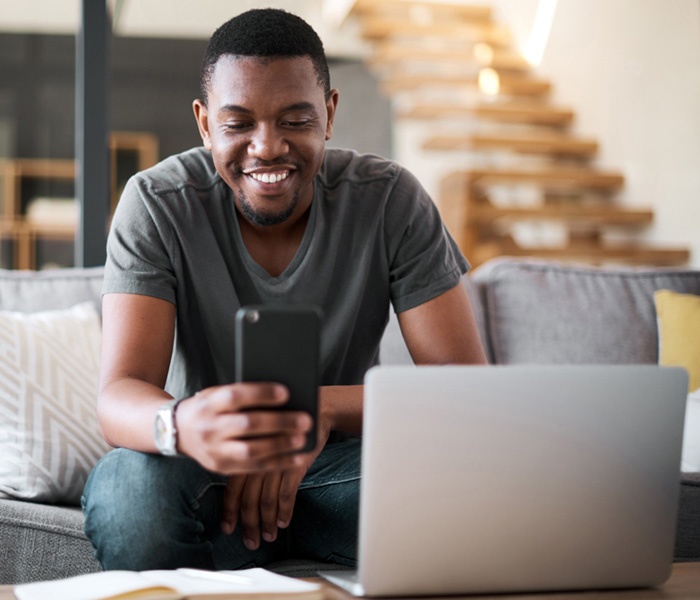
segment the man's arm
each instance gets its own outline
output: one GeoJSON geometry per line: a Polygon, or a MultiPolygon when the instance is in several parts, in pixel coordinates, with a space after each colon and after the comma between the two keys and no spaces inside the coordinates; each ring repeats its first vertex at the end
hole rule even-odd
{"type": "Polygon", "coordinates": [[[487,358],[480,339],[475,319],[466,290],[460,282],[450,290],[423,304],[398,314],[398,320],[403,336],[414,362],[419,365],[436,364],[487,364],[487,358]]]}
{"type": "MultiPolygon", "coordinates": [[[[157,409],[171,398],[164,390],[174,340],[175,308],[170,302],[146,296],[131,294],[106,294],[103,299],[103,341],[98,408],[98,416],[103,436],[112,445],[147,452],[156,452],[153,434],[153,423],[157,409]]],[[[180,404],[177,410],[178,450],[192,457],[209,470],[225,474],[253,472],[299,465],[299,457],[288,455],[289,451],[303,446],[305,432],[311,428],[310,419],[306,413],[264,410],[282,404],[289,398],[285,387],[269,384],[231,384],[204,389],[180,404]]]]}

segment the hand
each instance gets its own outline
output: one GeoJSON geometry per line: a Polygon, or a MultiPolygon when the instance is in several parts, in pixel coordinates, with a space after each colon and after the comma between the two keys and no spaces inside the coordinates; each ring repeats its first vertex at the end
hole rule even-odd
{"type": "Polygon", "coordinates": [[[176,415],[178,431],[178,451],[193,458],[210,471],[227,475],[260,473],[265,471],[286,469],[305,464],[303,456],[289,453],[305,446],[306,434],[312,427],[312,420],[308,414],[300,411],[283,411],[265,410],[283,405],[289,398],[287,387],[269,383],[239,383],[208,388],[179,404],[176,415]]]}
{"type": "Polygon", "coordinates": [[[222,531],[230,535],[235,529],[238,522],[239,514],[243,530],[244,543],[249,550],[258,549],[262,530],[262,538],[269,543],[277,539],[278,529],[287,527],[291,521],[298,488],[308,469],[320,453],[328,439],[331,427],[328,419],[319,415],[318,440],[316,448],[312,452],[296,455],[302,463],[298,466],[264,473],[230,476],[224,494],[222,521],[222,531]]]}

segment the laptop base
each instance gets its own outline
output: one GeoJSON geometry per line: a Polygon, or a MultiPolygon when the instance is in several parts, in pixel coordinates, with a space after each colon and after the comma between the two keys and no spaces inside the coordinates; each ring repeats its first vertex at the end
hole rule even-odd
{"type": "Polygon", "coordinates": [[[318,575],[337,586],[348,592],[354,596],[364,596],[364,589],[358,578],[358,572],[354,570],[329,570],[327,571],[318,571],[318,575]]]}

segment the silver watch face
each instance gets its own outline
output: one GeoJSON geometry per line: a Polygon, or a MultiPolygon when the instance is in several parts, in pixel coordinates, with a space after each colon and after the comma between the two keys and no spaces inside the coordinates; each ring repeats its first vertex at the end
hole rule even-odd
{"type": "Polygon", "coordinates": [[[154,438],[157,449],[162,453],[168,455],[172,455],[176,454],[176,441],[173,415],[173,411],[171,407],[167,406],[161,408],[157,411],[154,423],[154,438]]]}

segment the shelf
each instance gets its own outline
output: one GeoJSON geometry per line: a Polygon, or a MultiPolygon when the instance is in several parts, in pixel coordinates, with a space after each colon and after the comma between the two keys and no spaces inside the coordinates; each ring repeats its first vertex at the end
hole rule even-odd
{"type": "Polygon", "coordinates": [[[0,163],[0,177],[2,181],[2,190],[0,212],[0,218],[10,221],[15,220],[21,211],[20,180],[25,179],[49,179],[70,182],[75,179],[75,164],[73,160],[47,159],[2,159],[0,163]]]}
{"type": "MultiPolygon", "coordinates": [[[[45,251],[52,263],[56,261],[55,254],[73,255],[72,247],[66,251],[65,244],[74,240],[77,223],[71,223],[71,206],[65,203],[58,205],[59,197],[62,202],[75,197],[76,162],[71,159],[55,159],[20,158],[0,160],[0,262],[3,268],[32,269],[43,266],[36,262],[42,246],[50,246],[45,251]],[[37,209],[34,222],[27,215],[27,211],[30,206],[37,209]],[[41,209],[32,201],[41,199],[41,209]],[[62,244],[61,253],[52,244],[62,244]]],[[[158,159],[158,147],[157,138],[151,134],[139,132],[115,132],[110,135],[109,149],[111,168],[110,197],[111,209],[115,208],[124,183],[131,175],[156,163],[158,159]]]]}

